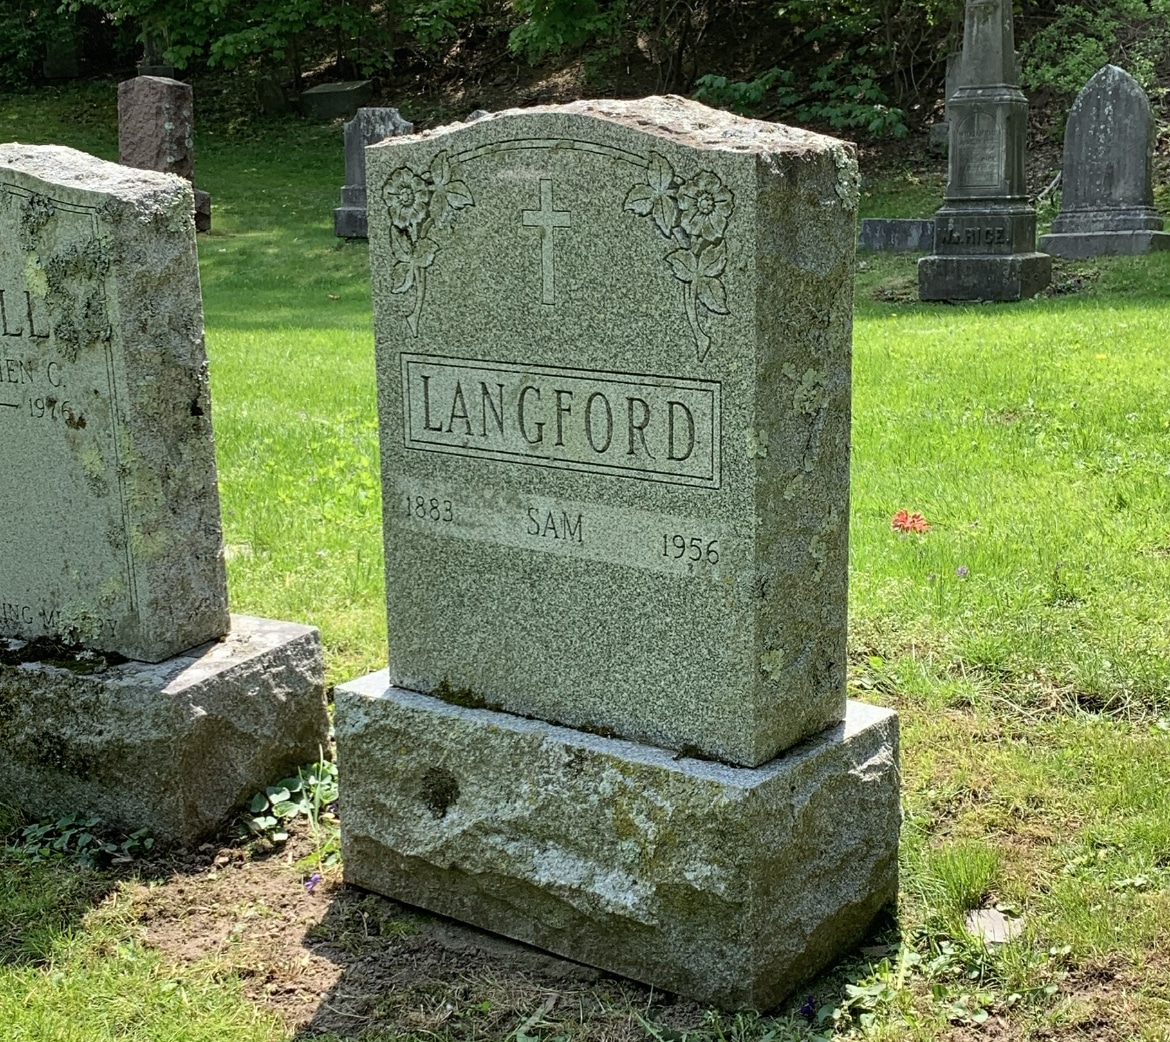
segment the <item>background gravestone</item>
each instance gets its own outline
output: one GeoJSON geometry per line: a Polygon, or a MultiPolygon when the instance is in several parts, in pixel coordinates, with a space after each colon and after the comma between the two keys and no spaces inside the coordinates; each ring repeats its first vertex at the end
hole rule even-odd
{"type": "Polygon", "coordinates": [[[852,282],[858,177],[852,148],[829,138],[662,98],[505,112],[366,150],[384,494],[390,669],[337,689],[346,880],[673,990],[733,1005],[768,1006],[859,936],[896,889],[897,804],[896,721],[892,714],[846,702],[844,689],[852,282]]]}
{"type": "Polygon", "coordinates": [[[6,553],[0,557],[0,788],[31,817],[88,810],[112,825],[149,829],[161,838],[189,841],[216,828],[237,802],[296,764],[315,758],[327,734],[320,641],[312,628],[228,614],[190,185],[177,178],[113,164],[61,147],[0,145],[0,421],[6,449],[1,458],[6,553]]]}
{"type": "MultiPolygon", "coordinates": [[[[194,184],[194,143],[193,92],[191,85],[166,77],[149,75],[121,82],[118,89],[119,160],[123,165],[177,175],[194,184]]],[[[211,199],[208,193],[194,188],[196,230],[209,232],[211,223],[211,199]]]]}
{"type": "Polygon", "coordinates": [[[1135,79],[1115,65],[1106,65],[1089,80],[1072,106],[1066,126],[1063,159],[1061,209],[1049,234],[1041,238],[1041,248],[1062,257],[1083,258],[1107,254],[1136,254],[1170,248],[1170,235],[1163,231],[1163,220],[1153,206],[1152,160],[1156,126],[1148,98],[1135,79]]]}
{"type": "Polygon", "coordinates": [[[344,125],[345,183],[341,190],[341,206],[334,210],[335,233],[338,237],[365,238],[367,234],[367,205],[365,147],[389,137],[413,132],[413,124],[403,119],[395,108],[363,108],[358,110],[354,118],[344,125]]]}
{"type": "Polygon", "coordinates": [[[1035,211],[1027,199],[1025,176],[1027,102],[1018,85],[1011,6],[1008,0],[967,0],[959,85],[949,99],[950,123],[946,201],[935,217],[934,253],[919,260],[919,295],[921,300],[1017,300],[1040,293],[1051,281],[1051,257],[1035,250],[1035,211]]]}
{"type": "Polygon", "coordinates": [[[321,120],[333,119],[339,117],[352,119],[360,108],[368,103],[373,95],[373,80],[360,80],[321,84],[301,93],[300,98],[302,112],[307,118],[321,120]]]}

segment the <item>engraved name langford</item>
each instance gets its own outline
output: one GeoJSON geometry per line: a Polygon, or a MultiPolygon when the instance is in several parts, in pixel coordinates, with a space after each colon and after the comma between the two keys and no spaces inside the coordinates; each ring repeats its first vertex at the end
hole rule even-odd
{"type": "Polygon", "coordinates": [[[663,482],[714,488],[720,487],[720,383],[662,376],[492,362],[402,354],[404,441],[408,448],[564,469],[589,471],[663,482]]]}

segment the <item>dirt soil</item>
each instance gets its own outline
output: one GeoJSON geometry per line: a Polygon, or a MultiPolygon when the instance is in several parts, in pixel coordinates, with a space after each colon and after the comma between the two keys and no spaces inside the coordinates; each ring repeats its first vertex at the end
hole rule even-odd
{"type": "Polygon", "coordinates": [[[280,1017],[297,1040],[328,1032],[351,1036],[385,1030],[392,1038],[403,1032],[438,1033],[454,1039],[501,1039],[515,1031],[549,1037],[562,1033],[582,1042],[620,1042],[647,1038],[641,1017],[655,1024],[666,1039],[702,1024],[704,1007],[601,972],[344,885],[335,866],[314,877],[311,838],[303,825],[282,849],[258,855],[245,846],[212,844],[143,866],[120,889],[118,904],[135,915],[144,941],[179,963],[206,963],[239,976],[251,1001],[280,1017]]]}

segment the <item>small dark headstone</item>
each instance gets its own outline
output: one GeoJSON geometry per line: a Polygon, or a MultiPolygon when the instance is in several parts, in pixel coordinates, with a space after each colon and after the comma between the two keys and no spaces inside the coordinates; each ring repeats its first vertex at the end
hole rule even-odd
{"type": "Polygon", "coordinates": [[[144,52],[143,57],[137,67],[138,77],[147,76],[169,78],[173,78],[176,71],[175,67],[164,59],[164,55],[167,41],[165,32],[154,29],[146,29],[142,37],[144,52]]]}
{"type": "Polygon", "coordinates": [[[931,125],[928,130],[929,134],[928,144],[930,151],[942,155],[947,154],[951,113],[950,106],[950,99],[959,86],[958,79],[961,57],[960,52],[947,55],[944,91],[944,115],[942,120],[931,125]]]}
{"type": "Polygon", "coordinates": [[[46,45],[46,53],[42,69],[45,80],[64,80],[76,78],[80,72],[76,37],[71,34],[51,38],[46,45]]]}
{"type": "Polygon", "coordinates": [[[345,183],[341,191],[341,205],[334,210],[335,234],[339,237],[364,239],[367,235],[367,201],[365,147],[388,138],[413,133],[413,124],[403,119],[395,108],[363,108],[358,110],[354,118],[344,125],[345,183]]]}
{"type": "Polygon", "coordinates": [[[278,81],[270,77],[263,77],[256,82],[257,107],[263,115],[279,115],[288,111],[289,107],[288,99],[282,86],[278,81]]]}
{"type": "Polygon", "coordinates": [[[1035,248],[1035,212],[1026,195],[1025,160],[1028,104],[1020,88],[1014,45],[1011,4],[1006,0],[967,0],[964,37],[957,88],[950,99],[949,172],[945,203],[935,216],[934,253],[919,260],[919,295],[922,300],[1017,300],[1040,293],[1051,281],[1051,258],[1035,248]]]}
{"type": "MultiPolygon", "coordinates": [[[[194,183],[193,91],[190,85],[167,77],[141,76],[121,83],[118,88],[119,160],[122,165],[177,175],[194,183]]],[[[195,190],[195,219],[197,231],[209,231],[211,222],[211,203],[209,193],[195,190]]]]}
{"type": "Polygon", "coordinates": [[[932,249],[934,223],[932,219],[871,219],[861,220],[858,247],[878,252],[926,252],[932,249]]]}
{"type": "Polygon", "coordinates": [[[1138,83],[1126,72],[1110,63],[1097,72],[1080,92],[1070,111],[1066,128],[1062,173],[1062,206],[1049,234],[1040,239],[1043,250],[1062,257],[1083,258],[1107,254],[1135,254],[1170,248],[1170,234],[1163,231],[1163,221],[1154,208],[1151,173],[1155,126],[1148,98],[1138,83]]]}
{"type": "Polygon", "coordinates": [[[301,93],[300,98],[302,111],[305,117],[312,119],[325,120],[341,117],[352,119],[359,109],[371,100],[373,93],[373,84],[371,80],[363,80],[323,84],[301,93]]]}

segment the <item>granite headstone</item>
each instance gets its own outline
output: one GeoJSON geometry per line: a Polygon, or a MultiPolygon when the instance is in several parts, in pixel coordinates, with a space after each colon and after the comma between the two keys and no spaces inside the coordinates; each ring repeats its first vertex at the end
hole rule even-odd
{"type": "Polygon", "coordinates": [[[1083,258],[1108,254],[1135,254],[1170,248],[1170,234],[1163,231],[1163,221],[1153,204],[1152,163],[1156,123],[1147,96],[1135,79],[1123,70],[1110,63],[1097,72],[1080,92],[1070,111],[1066,126],[1062,172],[1061,211],[1053,223],[1051,234],[1041,237],[1041,248],[1060,257],[1083,258]]]}
{"type": "MultiPolygon", "coordinates": [[[[178,175],[194,184],[195,159],[194,138],[193,88],[188,84],[164,76],[140,76],[118,84],[119,161],[126,166],[178,175]]],[[[208,193],[194,188],[196,229],[202,232],[210,231],[211,201],[208,193]]]]}
{"type": "Polygon", "coordinates": [[[363,108],[358,110],[354,118],[344,124],[345,183],[341,190],[341,205],[334,210],[335,233],[338,237],[365,238],[367,234],[367,202],[365,148],[391,136],[413,133],[413,124],[401,117],[396,108],[363,108]]]}
{"type": "Polygon", "coordinates": [[[844,692],[852,282],[858,178],[852,147],[816,134],[722,114],[676,97],[512,111],[381,144],[366,150],[384,496],[390,669],[337,689],[337,722],[347,880],[645,981],[730,1005],[769,1006],[859,935],[896,889],[897,805],[896,717],[846,701],[844,692]]]}
{"type": "Polygon", "coordinates": [[[373,80],[361,80],[321,84],[301,93],[300,98],[302,113],[309,119],[327,120],[341,117],[352,119],[358,110],[369,102],[373,95],[373,80]]]}
{"type": "Polygon", "coordinates": [[[1035,211],[1027,197],[1025,178],[1027,102],[1019,86],[1010,0],[967,0],[963,46],[957,87],[949,102],[951,112],[948,157],[948,181],[944,206],[936,213],[933,254],[919,260],[919,295],[922,300],[1017,300],[1040,293],[1051,281],[1051,258],[1035,248],[1035,211]]]}
{"type": "Polygon", "coordinates": [[[87,810],[112,825],[149,829],[161,838],[189,841],[217,828],[238,801],[297,764],[313,758],[327,734],[319,637],[308,627],[229,615],[190,186],[180,178],[108,163],[64,147],[0,145],[0,429],[4,433],[3,475],[6,554],[0,556],[0,788],[31,817],[87,810]]]}

